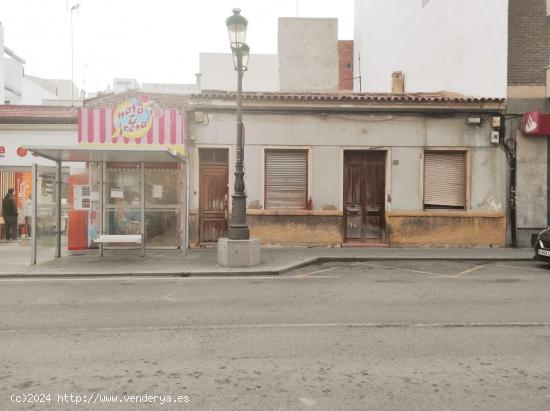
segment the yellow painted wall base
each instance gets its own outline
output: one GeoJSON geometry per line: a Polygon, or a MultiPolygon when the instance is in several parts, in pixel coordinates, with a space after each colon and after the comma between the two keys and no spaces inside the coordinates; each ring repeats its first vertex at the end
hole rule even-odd
{"type": "Polygon", "coordinates": [[[433,212],[391,212],[387,214],[386,219],[388,227],[389,243],[394,245],[453,246],[494,246],[501,247],[505,246],[506,226],[506,219],[504,213],[484,212],[433,212]]]}
{"type": "Polygon", "coordinates": [[[262,244],[311,245],[334,245],[339,244],[343,241],[342,234],[342,217],[338,216],[259,216],[249,215],[247,217],[252,237],[261,239],[262,244]]]}

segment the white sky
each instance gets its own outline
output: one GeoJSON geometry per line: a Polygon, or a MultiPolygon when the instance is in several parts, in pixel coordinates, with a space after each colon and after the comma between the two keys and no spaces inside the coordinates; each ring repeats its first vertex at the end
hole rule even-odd
{"type": "MultiPolygon", "coordinates": [[[[74,80],[79,88],[85,87],[88,92],[111,86],[113,77],[131,77],[141,82],[178,83],[193,83],[199,67],[198,52],[229,52],[225,19],[232,14],[232,7],[240,7],[243,15],[249,20],[247,39],[253,53],[277,53],[277,17],[296,17],[296,0],[0,0],[0,20],[4,27],[5,44],[26,61],[25,69],[27,73],[47,78],[71,78],[70,15],[68,8],[75,3],[80,3],[80,9],[74,15],[74,80]]],[[[339,21],[339,39],[353,39],[353,0],[299,0],[299,17],[337,17],[339,21]]]]}

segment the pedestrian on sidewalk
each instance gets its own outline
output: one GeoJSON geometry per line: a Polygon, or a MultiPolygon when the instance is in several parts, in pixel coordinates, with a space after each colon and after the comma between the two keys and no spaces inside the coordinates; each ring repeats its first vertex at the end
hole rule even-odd
{"type": "Polygon", "coordinates": [[[31,198],[29,198],[26,203],[24,210],[24,220],[26,236],[28,238],[32,237],[31,236],[32,216],[32,212],[33,206],[31,198]]]}
{"type": "Polygon", "coordinates": [[[2,202],[2,213],[4,220],[5,226],[6,240],[13,242],[17,241],[18,219],[18,210],[13,188],[9,188],[7,193],[2,202]]]}

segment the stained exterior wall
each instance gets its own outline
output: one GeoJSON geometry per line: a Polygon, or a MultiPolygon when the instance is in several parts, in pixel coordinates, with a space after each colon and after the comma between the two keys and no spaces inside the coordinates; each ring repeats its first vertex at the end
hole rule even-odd
{"type": "Polygon", "coordinates": [[[426,212],[422,213],[410,212],[390,212],[387,217],[387,223],[389,227],[389,240],[392,245],[418,245],[441,246],[442,244],[456,246],[484,245],[501,247],[505,245],[506,220],[503,213],[453,212],[426,212]]]}
{"type": "MultiPolygon", "coordinates": [[[[386,184],[386,211],[391,212],[416,212],[420,215],[389,218],[390,241],[400,244],[426,244],[429,238],[421,235],[439,227],[435,232],[443,244],[504,245],[506,182],[506,164],[505,155],[501,148],[490,145],[490,121],[485,117],[481,126],[468,126],[463,116],[439,116],[386,114],[276,113],[244,113],[244,121],[246,125],[245,176],[249,219],[253,235],[260,237],[264,243],[294,243],[337,244],[343,242],[343,154],[345,150],[360,149],[377,149],[387,151],[386,184]],[[444,149],[459,149],[467,151],[469,168],[468,210],[434,220],[423,209],[423,151],[428,147],[444,149]],[[303,148],[310,150],[310,165],[309,188],[313,209],[299,212],[263,210],[263,152],[268,147],[303,148]],[[418,233],[413,237],[407,227],[416,227],[418,233]],[[483,229],[490,229],[490,234],[484,233],[483,229]]],[[[211,112],[208,125],[191,122],[190,127],[191,140],[190,163],[191,167],[190,208],[194,214],[198,208],[198,177],[197,148],[202,147],[229,147],[230,193],[234,183],[232,172],[234,163],[235,121],[233,113],[211,112]]]]}
{"type": "Polygon", "coordinates": [[[279,18],[278,43],[280,91],[338,91],[339,78],[338,57],[338,20],[333,18],[279,18]]]}

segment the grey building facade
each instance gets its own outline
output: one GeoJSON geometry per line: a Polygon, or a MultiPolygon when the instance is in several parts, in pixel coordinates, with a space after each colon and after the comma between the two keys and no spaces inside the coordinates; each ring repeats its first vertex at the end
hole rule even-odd
{"type": "MultiPolygon", "coordinates": [[[[521,122],[523,114],[534,111],[545,113],[550,112],[550,86],[549,82],[550,50],[550,0],[509,0],[508,75],[506,140],[516,158],[517,180],[515,193],[511,192],[510,197],[515,198],[517,234],[517,246],[532,246],[533,237],[550,223],[549,169],[550,147],[547,137],[527,137],[521,133],[521,122]]],[[[513,223],[513,216],[509,219],[513,223]]]]}

